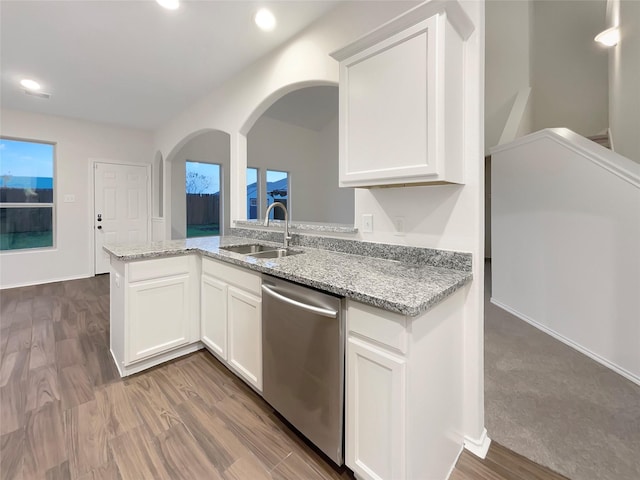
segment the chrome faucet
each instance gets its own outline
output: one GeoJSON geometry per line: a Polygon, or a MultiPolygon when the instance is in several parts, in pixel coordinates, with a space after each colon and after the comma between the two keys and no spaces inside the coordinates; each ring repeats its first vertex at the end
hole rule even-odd
{"type": "Polygon", "coordinates": [[[288,213],[286,207],[283,203],[279,202],[274,202],[267,208],[264,223],[264,227],[269,226],[269,212],[277,206],[281,208],[284,212],[284,236],[283,245],[287,249],[289,240],[292,238],[289,232],[289,226],[288,213]]]}

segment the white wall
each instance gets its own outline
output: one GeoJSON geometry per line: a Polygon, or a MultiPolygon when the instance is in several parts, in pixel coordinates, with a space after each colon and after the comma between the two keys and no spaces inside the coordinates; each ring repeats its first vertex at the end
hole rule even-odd
{"type": "Polygon", "coordinates": [[[609,121],[614,148],[616,152],[640,163],[640,23],[640,2],[633,0],[609,0],[608,11],[608,19],[606,27],[619,25],[621,30],[621,40],[619,44],[609,50],[609,121]]]}
{"type": "Polygon", "coordinates": [[[640,254],[640,165],[579,137],[585,145],[571,141],[567,149],[557,136],[541,132],[507,145],[492,154],[493,287],[491,300],[495,303],[640,383],[640,254]],[[629,180],[613,174],[601,165],[604,160],[635,174],[635,185],[629,180]],[[584,145],[593,153],[583,157],[584,145]]]}
{"type": "Polygon", "coordinates": [[[148,132],[45,115],[2,109],[2,135],[21,139],[45,141],[56,143],[55,175],[56,243],[55,249],[15,252],[4,252],[0,254],[0,284],[1,288],[91,276],[94,270],[93,243],[93,194],[91,164],[90,159],[134,164],[139,163],[149,164],[153,161],[152,135],[148,132]],[[63,196],[72,193],[75,197],[74,203],[63,203],[63,196]]]}
{"type": "MultiPolygon", "coordinates": [[[[529,86],[533,88],[518,136],[543,128],[556,127],[569,128],[585,136],[595,135],[609,126],[608,111],[609,81],[607,77],[606,51],[593,42],[594,36],[605,28],[606,0],[522,0],[488,0],[486,4],[486,75],[485,104],[485,151],[497,144],[518,91],[529,86]]],[[[626,63],[632,65],[625,76],[631,98],[638,98],[637,90],[632,88],[637,82],[638,55],[626,63]]],[[[628,56],[633,56],[638,47],[636,38],[626,50],[628,56]]],[[[638,9],[638,2],[625,0],[628,10],[638,9]]],[[[617,90],[618,98],[624,97],[617,90]]],[[[628,32],[634,31],[631,24],[628,32]]],[[[625,101],[620,100],[622,109],[625,101]]]]}
{"type": "Polygon", "coordinates": [[[353,224],[354,200],[353,190],[338,188],[338,125],[337,116],[320,131],[302,127],[264,116],[259,118],[247,135],[247,166],[260,168],[264,173],[267,169],[286,171],[290,173],[290,192],[288,209],[292,220],[301,221],[340,223],[353,224]]]}
{"type": "MultiPolygon", "coordinates": [[[[355,207],[357,224],[362,213],[373,213],[374,233],[361,235],[364,240],[399,243],[471,252],[474,258],[473,281],[465,300],[465,390],[464,401],[465,415],[463,431],[470,446],[482,450],[484,436],[483,371],[483,202],[484,48],[484,3],[471,0],[461,2],[476,28],[466,44],[465,72],[459,72],[465,80],[465,137],[463,141],[467,184],[463,186],[445,186],[357,190],[355,207]],[[406,218],[406,237],[394,236],[390,217],[398,213],[406,218]]],[[[414,5],[400,2],[350,2],[340,6],[281,49],[266,57],[216,89],[210,94],[156,133],[156,145],[166,155],[179,142],[193,132],[207,127],[231,132],[231,180],[232,218],[243,219],[246,213],[245,179],[246,157],[246,133],[256,120],[274,101],[302,84],[325,84],[338,82],[338,64],[328,54],[414,5]]]]}
{"type": "MultiPolygon", "coordinates": [[[[550,127],[566,127],[586,136],[597,134],[608,127],[608,89],[606,52],[595,44],[593,37],[605,27],[605,0],[521,0],[488,0],[486,4],[485,151],[498,144],[518,91],[530,86],[532,90],[516,138],[537,130],[550,127]]],[[[485,256],[491,257],[491,230],[489,210],[486,211],[485,256]]],[[[629,74],[629,88],[633,89],[638,80],[629,74]]],[[[491,192],[487,188],[486,204],[489,209],[491,192]]],[[[637,94],[637,87],[629,98],[637,94]]]]}
{"type": "Polygon", "coordinates": [[[595,135],[608,127],[608,80],[607,53],[594,42],[595,35],[601,31],[605,23],[606,5],[605,0],[563,0],[545,1],[535,0],[531,36],[533,131],[553,127],[568,128],[584,136],[595,135]]]}
{"type": "MultiPolygon", "coordinates": [[[[532,2],[528,0],[521,1],[503,0],[489,0],[486,4],[486,50],[485,73],[485,153],[491,147],[497,145],[517,94],[522,89],[531,85],[530,59],[530,45],[532,13],[532,2]]],[[[530,124],[531,118],[523,120],[530,124]]],[[[532,115],[529,109],[528,116],[532,115]]]]}
{"type": "MultiPolygon", "coordinates": [[[[302,85],[319,85],[336,84],[338,80],[338,64],[329,56],[331,52],[406,10],[418,2],[384,2],[380,1],[368,2],[348,2],[331,11],[320,21],[312,25],[289,43],[254,64],[225,83],[216,87],[211,93],[156,132],[156,144],[166,159],[170,153],[184,138],[206,127],[231,133],[231,156],[233,160],[231,166],[231,217],[241,219],[246,215],[245,176],[245,164],[236,159],[246,159],[246,134],[256,120],[270,105],[290,91],[297,89],[302,85]]],[[[165,206],[172,200],[167,196],[165,206]]]]}
{"type": "Polygon", "coordinates": [[[339,174],[338,149],[338,138],[339,126],[337,115],[319,134],[319,158],[321,159],[318,164],[322,170],[321,174],[326,176],[327,180],[319,185],[321,190],[319,198],[323,199],[321,207],[324,212],[323,220],[319,221],[334,223],[354,224],[355,206],[355,194],[352,188],[338,188],[339,174]]]}
{"type": "Polygon", "coordinates": [[[356,189],[356,225],[361,226],[362,214],[373,214],[374,233],[361,233],[363,240],[385,242],[471,252],[473,256],[473,270],[474,280],[465,303],[465,421],[464,432],[469,443],[482,443],[484,423],[483,342],[483,299],[484,251],[483,238],[484,206],[484,147],[483,143],[484,49],[484,5],[480,2],[461,2],[472,19],[476,29],[466,44],[465,69],[465,137],[464,141],[465,171],[466,185],[452,185],[373,189],[356,189]],[[404,217],[406,235],[396,236],[393,221],[396,216],[404,217]]]}
{"type": "Polygon", "coordinates": [[[167,160],[165,172],[170,171],[169,180],[171,201],[169,207],[169,216],[170,220],[167,225],[170,230],[170,239],[186,239],[186,161],[206,163],[213,163],[221,165],[221,179],[222,223],[223,229],[229,229],[229,203],[228,199],[230,162],[230,142],[228,133],[217,131],[206,131],[192,138],[187,142],[167,160]]]}
{"type": "MultiPolygon", "coordinates": [[[[484,141],[485,155],[488,155],[489,149],[498,144],[519,91],[531,85],[531,66],[530,49],[533,2],[529,0],[518,1],[506,0],[488,0],[486,4],[485,77],[485,120],[484,141]]],[[[491,258],[490,187],[490,178],[488,177],[485,184],[485,258],[491,258]]],[[[532,111],[530,98],[517,136],[529,133],[532,125],[532,111]]],[[[490,169],[490,158],[485,164],[490,169]]]]}

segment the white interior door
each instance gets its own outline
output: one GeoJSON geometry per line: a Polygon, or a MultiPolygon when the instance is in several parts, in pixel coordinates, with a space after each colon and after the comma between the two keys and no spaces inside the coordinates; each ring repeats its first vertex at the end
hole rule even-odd
{"type": "Polygon", "coordinates": [[[94,167],[94,228],[95,250],[95,274],[105,273],[109,271],[109,257],[102,247],[105,243],[114,243],[119,242],[132,243],[149,241],[149,204],[148,167],[143,165],[130,165],[103,163],[95,162],[94,167]]]}

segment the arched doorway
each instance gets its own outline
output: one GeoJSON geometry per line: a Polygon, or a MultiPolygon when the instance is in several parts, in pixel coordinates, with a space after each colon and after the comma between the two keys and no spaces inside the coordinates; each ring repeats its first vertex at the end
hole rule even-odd
{"type": "Polygon", "coordinates": [[[206,129],[189,135],[178,144],[167,157],[165,165],[165,209],[166,223],[165,230],[167,238],[176,239],[186,238],[191,230],[187,228],[189,218],[195,218],[203,225],[217,225],[215,231],[200,230],[201,234],[223,234],[229,227],[230,143],[230,134],[218,130],[206,129]],[[219,170],[218,180],[202,181],[207,166],[217,166],[219,170]],[[196,215],[188,214],[187,201],[197,210],[196,215]],[[187,165],[195,165],[189,170],[192,174],[189,183],[187,165]],[[197,165],[201,165],[203,170],[198,170],[197,165]]]}

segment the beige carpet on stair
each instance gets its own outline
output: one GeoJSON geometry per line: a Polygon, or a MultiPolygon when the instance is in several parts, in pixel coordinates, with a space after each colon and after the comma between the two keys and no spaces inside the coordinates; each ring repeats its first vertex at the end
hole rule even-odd
{"type": "Polygon", "coordinates": [[[582,354],[490,303],[490,263],[486,263],[487,277],[485,297],[485,397],[486,425],[490,438],[515,451],[574,480],[640,480],[640,387],[582,354]]]}

